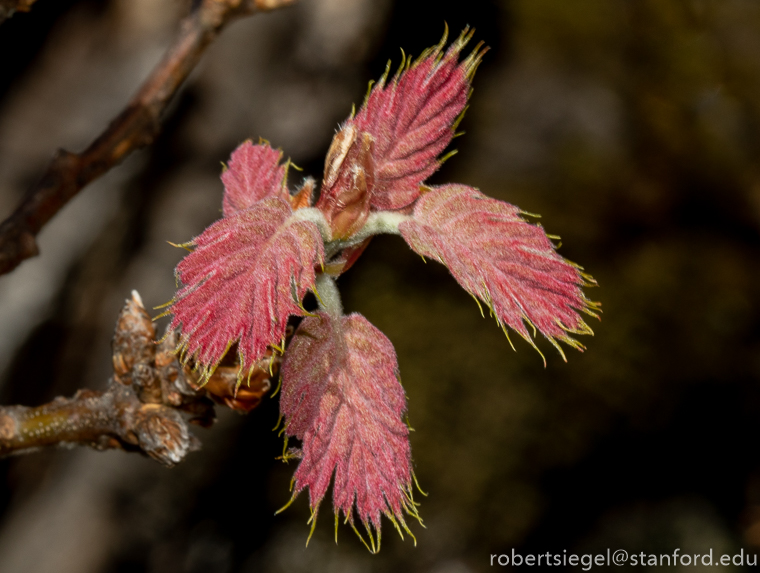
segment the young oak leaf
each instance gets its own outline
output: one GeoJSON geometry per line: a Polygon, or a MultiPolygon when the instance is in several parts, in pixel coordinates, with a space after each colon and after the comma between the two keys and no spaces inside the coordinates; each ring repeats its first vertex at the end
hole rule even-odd
{"type": "Polygon", "coordinates": [[[289,346],[282,367],[282,394],[280,406],[287,422],[286,433],[303,441],[301,460],[295,473],[293,498],[308,487],[313,522],[334,473],[333,502],[337,522],[339,512],[343,512],[347,521],[354,525],[353,508],[368,531],[373,552],[375,547],[371,528],[376,530],[379,550],[381,515],[387,515],[401,534],[401,527],[410,533],[403,517],[403,511],[419,518],[411,495],[412,475],[409,430],[403,419],[406,408],[405,393],[397,378],[397,359],[391,342],[361,315],[335,316],[322,311],[303,320],[289,346]]]}
{"type": "Polygon", "coordinates": [[[388,71],[370,91],[363,106],[353,119],[348,120],[347,125],[354,125],[359,133],[369,133],[374,141],[373,156],[375,168],[375,187],[371,201],[373,208],[383,210],[396,210],[409,206],[419,195],[419,186],[441,166],[437,158],[454,137],[456,126],[466,107],[472,77],[485,52],[478,45],[471,55],[459,62],[459,55],[472,37],[470,30],[466,29],[444,54],[443,47],[447,38],[447,33],[438,45],[426,51],[413,63],[405,58],[396,76],[386,84],[388,71]]]}
{"type": "Polygon", "coordinates": [[[288,316],[304,314],[300,301],[315,282],[314,266],[324,262],[324,246],[317,223],[298,217],[284,199],[269,197],[254,204],[249,208],[232,214],[214,223],[191,242],[195,249],[178,264],[175,274],[184,286],[177,292],[170,311],[174,315],[171,328],[182,328],[180,347],[186,357],[195,357],[207,380],[230,346],[237,341],[240,360],[240,377],[251,372],[270,346],[279,344],[284,339],[288,316]]]}
{"type": "Polygon", "coordinates": [[[464,185],[452,184],[433,189],[422,196],[415,205],[412,218],[401,223],[399,229],[405,240],[417,253],[437,260],[445,265],[463,288],[488,305],[502,328],[508,325],[535,347],[526,326],[526,322],[541,333],[557,348],[565,360],[564,352],[556,341],[560,340],[580,350],[584,347],[567,333],[594,334],[577,312],[581,311],[594,316],[597,304],[587,300],[580,287],[594,283],[592,278],[582,273],[579,267],[562,258],[540,226],[529,224],[520,217],[521,211],[516,207],[486,196],[476,189],[464,185]]]}
{"type": "Polygon", "coordinates": [[[268,197],[278,197],[287,200],[289,195],[286,185],[286,166],[278,164],[282,156],[282,151],[273,149],[267,144],[254,145],[249,139],[236,148],[231,155],[229,163],[221,176],[225,189],[223,201],[223,216],[230,216],[239,211],[250,208],[257,202],[268,197]]]}

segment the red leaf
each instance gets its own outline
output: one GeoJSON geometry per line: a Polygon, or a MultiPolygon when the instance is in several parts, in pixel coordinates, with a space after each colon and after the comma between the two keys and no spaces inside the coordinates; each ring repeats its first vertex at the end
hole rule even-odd
{"type": "Polygon", "coordinates": [[[176,274],[185,286],[178,291],[171,308],[173,315],[172,328],[182,327],[181,345],[188,356],[195,356],[208,377],[232,343],[239,341],[241,376],[246,375],[264,355],[268,346],[280,344],[284,337],[288,315],[303,315],[300,301],[315,282],[314,266],[321,263],[324,257],[322,237],[315,222],[296,219],[287,202],[278,198],[269,198],[256,203],[247,210],[239,211],[214,223],[192,242],[197,247],[178,264],[176,274]]]}
{"type": "Polygon", "coordinates": [[[259,144],[254,146],[250,140],[241,144],[231,155],[228,168],[223,171],[221,178],[225,188],[223,203],[223,210],[224,216],[230,216],[236,212],[250,208],[257,202],[268,197],[278,197],[287,200],[289,195],[285,185],[286,167],[278,164],[282,156],[282,151],[273,149],[267,144],[259,144]]]}
{"type": "Polygon", "coordinates": [[[389,340],[362,316],[357,314],[336,318],[320,311],[317,316],[304,319],[288,348],[282,368],[283,379],[281,409],[287,420],[287,434],[302,440],[302,459],[294,477],[294,496],[308,487],[312,511],[316,514],[334,473],[333,503],[336,516],[340,510],[353,525],[354,504],[360,521],[380,531],[382,513],[406,529],[402,509],[418,517],[411,500],[411,458],[407,427],[402,419],[406,409],[405,394],[397,378],[397,362],[395,352],[389,340]]]}
{"type": "Polygon", "coordinates": [[[402,70],[386,85],[387,73],[371,91],[356,117],[348,122],[356,127],[359,132],[369,133],[374,140],[375,187],[372,199],[372,207],[382,210],[396,210],[410,205],[419,195],[419,187],[440,165],[437,158],[452,140],[458,119],[464,111],[470,89],[470,80],[484,52],[476,50],[462,62],[458,62],[459,54],[473,35],[466,29],[454,44],[443,55],[442,50],[446,36],[439,45],[426,51],[413,65],[409,59],[402,63],[402,70]]]}
{"type": "Polygon", "coordinates": [[[582,351],[583,346],[567,334],[592,334],[591,330],[580,317],[577,310],[596,316],[593,309],[599,305],[586,299],[581,289],[581,285],[593,283],[593,279],[581,273],[580,269],[557,254],[553,245],[541,227],[527,223],[522,219],[518,208],[486,196],[474,188],[455,184],[437,188],[422,196],[415,206],[412,219],[401,223],[399,228],[404,238],[416,252],[445,264],[462,287],[488,305],[501,326],[508,325],[533,344],[525,323],[533,325],[565,356],[556,340],[561,340],[582,351]]]}

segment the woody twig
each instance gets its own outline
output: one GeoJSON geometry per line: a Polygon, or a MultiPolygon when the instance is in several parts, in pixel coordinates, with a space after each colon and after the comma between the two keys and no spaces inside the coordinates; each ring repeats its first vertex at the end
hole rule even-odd
{"type": "Polygon", "coordinates": [[[16,12],[27,12],[31,10],[31,7],[35,0],[0,0],[0,23],[9,18],[16,12]]]}
{"type": "Polygon", "coordinates": [[[190,452],[200,448],[200,441],[190,432],[189,423],[209,427],[215,419],[214,401],[242,412],[253,410],[271,387],[270,379],[279,364],[274,357],[251,377],[247,385],[236,390],[235,365],[221,366],[205,387],[200,387],[197,377],[190,368],[181,366],[174,355],[177,339],[176,333],[171,332],[156,344],[154,326],[137,293],[133,293],[118,318],[113,341],[113,375],[104,391],[80,390],[73,398],[58,398],[39,407],[13,406],[0,407],[0,456],[33,452],[41,447],[86,445],[98,449],[119,449],[142,452],[168,466],[176,465],[190,452]]]}
{"type": "MultiPolygon", "coordinates": [[[[295,0],[202,0],[181,23],[178,34],[162,59],[127,106],[110,124],[106,130],[80,154],[59,149],[38,183],[29,190],[13,214],[0,225],[0,274],[8,273],[26,259],[37,255],[39,251],[36,236],[52,217],[85,186],[108,171],[135,150],[150,144],[160,131],[162,115],[172,99],[200,59],[207,46],[213,41],[225,25],[235,18],[290,5],[295,0]]],[[[32,3],[28,0],[11,1],[14,10],[32,3]]],[[[9,0],[0,0],[0,21],[4,20],[3,15],[9,0]]]]}

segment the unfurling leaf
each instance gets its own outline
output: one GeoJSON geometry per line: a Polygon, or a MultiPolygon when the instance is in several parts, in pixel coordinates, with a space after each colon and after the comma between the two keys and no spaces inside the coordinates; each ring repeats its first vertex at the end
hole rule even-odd
{"type": "Polygon", "coordinates": [[[315,279],[314,266],[323,262],[324,256],[322,239],[317,225],[294,215],[288,203],[281,198],[269,198],[258,202],[248,209],[232,214],[214,223],[191,242],[196,248],[180,262],[176,270],[179,280],[185,285],[178,292],[171,308],[173,315],[172,328],[182,327],[181,344],[187,357],[193,356],[202,367],[207,379],[232,343],[238,342],[241,376],[246,376],[264,355],[269,345],[279,345],[284,337],[289,315],[303,315],[301,301],[307,290],[313,287],[315,279]]]}
{"type": "Polygon", "coordinates": [[[581,286],[594,282],[576,266],[561,257],[541,227],[522,220],[519,208],[485,196],[475,188],[453,184],[434,189],[422,196],[415,206],[412,219],[401,223],[399,228],[403,237],[416,252],[445,264],[462,287],[488,305],[502,327],[509,326],[533,344],[525,323],[532,325],[552,342],[564,357],[564,353],[555,340],[561,340],[582,351],[583,346],[567,334],[593,334],[579,315],[578,310],[596,316],[593,310],[597,305],[584,297],[581,286]]]}
{"type": "Polygon", "coordinates": [[[411,459],[408,428],[402,419],[406,410],[405,394],[397,378],[397,364],[395,352],[390,341],[360,314],[336,317],[320,311],[317,316],[304,319],[289,346],[282,367],[283,376],[281,410],[287,421],[287,434],[302,440],[302,458],[294,477],[294,496],[308,487],[314,519],[334,473],[333,501],[336,517],[341,510],[352,526],[354,506],[357,514],[368,530],[373,547],[371,528],[380,531],[382,513],[399,529],[409,530],[404,523],[403,510],[418,518],[411,496],[411,459]]]}
{"type": "Polygon", "coordinates": [[[385,210],[396,210],[409,206],[419,195],[419,187],[440,165],[437,158],[452,140],[457,123],[465,109],[470,89],[470,80],[484,52],[476,50],[460,63],[459,55],[472,36],[466,29],[446,52],[442,52],[446,39],[446,35],[439,45],[423,53],[417,61],[404,60],[398,74],[387,84],[387,73],[373,88],[355,118],[349,120],[347,124],[355,127],[359,133],[368,133],[374,141],[373,157],[375,169],[375,187],[371,201],[373,208],[385,210]]]}
{"type": "Polygon", "coordinates": [[[246,141],[237,148],[231,155],[228,167],[224,171],[221,176],[225,189],[223,201],[223,212],[225,216],[230,216],[238,211],[250,208],[257,202],[268,197],[278,197],[288,200],[288,191],[285,185],[286,167],[279,164],[283,152],[271,148],[268,144],[253,145],[251,141],[246,141]]]}
{"type": "Polygon", "coordinates": [[[349,124],[336,134],[327,155],[323,182],[317,208],[322,211],[330,225],[333,239],[345,239],[360,229],[369,216],[371,199],[375,181],[375,173],[372,158],[373,141],[368,133],[358,134],[356,128],[349,124]]]}

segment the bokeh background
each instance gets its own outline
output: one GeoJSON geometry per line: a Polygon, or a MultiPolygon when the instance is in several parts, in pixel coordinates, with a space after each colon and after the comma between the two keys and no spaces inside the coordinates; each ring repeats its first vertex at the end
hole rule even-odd
{"type": "MultiPolygon", "coordinates": [[[[0,403],[38,404],[82,387],[102,388],[109,374],[111,333],[117,314],[132,288],[152,307],[171,299],[180,252],[165,242],[188,240],[221,215],[220,164],[243,139],[264,137],[317,178],[334,130],[390,60],[435,44],[447,22],[454,36],[468,23],[491,48],[478,72],[457,155],[447,162],[432,182],[460,181],[541,216],[545,229],[562,237],[561,255],[582,264],[600,283],[588,293],[605,311],[585,354],[568,350],[568,364],[546,343],[540,343],[549,365],[516,336],[517,353],[440,265],[422,263],[398,237],[379,237],[340,283],[347,310],[362,312],[394,341],[408,398],[416,474],[427,493],[421,508],[427,529],[414,525],[417,548],[386,527],[382,552],[371,557],[346,526],[335,546],[330,511],[325,511],[307,550],[307,496],[279,516],[295,466],[276,461],[282,442],[272,431],[278,416],[277,398],[244,417],[223,410],[214,429],[197,431],[205,447],[171,471],[131,453],[60,450],[0,461],[0,572],[5,573],[196,573],[407,571],[458,573],[489,570],[491,553],[594,552],[619,548],[650,553],[760,552],[760,4],[753,0],[447,0],[303,0],[295,7],[233,23],[213,44],[172,107],[159,140],[83,191],[40,235],[42,255],[0,279],[0,403]]],[[[18,14],[0,26],[0,211],[4,217],[42,172],[56,147],[82,150],[122,108],[166,48],[188,3],[181,0],[39,0],[30,14],[18,14]]]]}

